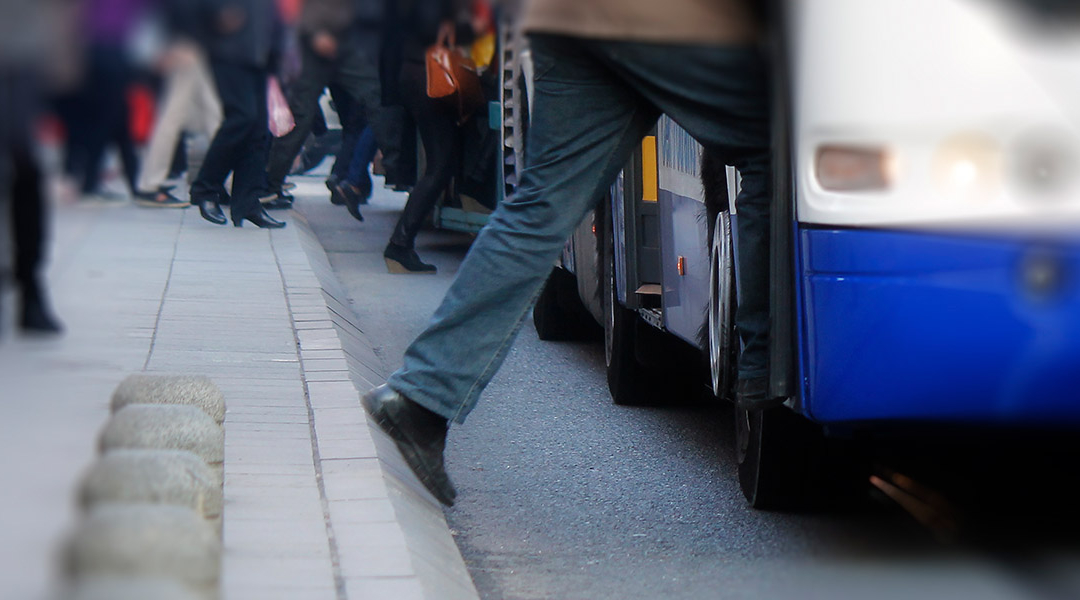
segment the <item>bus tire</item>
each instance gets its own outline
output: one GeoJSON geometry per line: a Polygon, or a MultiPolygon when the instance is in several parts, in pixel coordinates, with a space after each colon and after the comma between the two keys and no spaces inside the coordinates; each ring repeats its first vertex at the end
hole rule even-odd
{"type": "Polygon", "coordinates": [[[769,510],[802,511],[821,509],[851,508],[865,502],[869,469],[866,451],[852,441],[827,439],[819,426],[782,406],[761,411],[735,410],[735,433],[739,483],[746,500],[754,509],[769,510]]]}
{"type": "Polygon", "coordinates": [[[807,428],[813,426],[784,406],[761,411],[735,410],[736,453],[738,462],[738,476],[741,489],[751,507],[764,510],[793,510],[807,508],[814,504],[814,493],[808,484],[812,477],[806,470],[812,449],[807,428]]]}
{"type": "Polygon", "coordinates": [[[607,380],[611,398],[616,405],[649,405],[658,403],[658,378],[653,375],[653,370],[638,360],[639,340],[641,328],[646,327],[636,312],[625,308],[619,303],[615,280],[615,255],[613,245],[610,210],[605,210],[601,282],[603,292],[605,359],[607,380]]]}
{"type": "Polygon", "coordinates": [[[733,394],[739,345],[734,320],[735,309],[737,304],[733,241],[730,213],[725,210],[715,216],[710,247],[710,292],[708,322],[708,353],[711,391],[716,398],[733,398],[733,394]]]}
{"type": "Polygon", "coordinates": [[[548,277],[533,309],[533,324],[539,338],[545,341],[565,341],[589,339],[593,337],[597,329],[596,323],[579,298],[575,276],[561,267],[555,267],[548,277]]]}

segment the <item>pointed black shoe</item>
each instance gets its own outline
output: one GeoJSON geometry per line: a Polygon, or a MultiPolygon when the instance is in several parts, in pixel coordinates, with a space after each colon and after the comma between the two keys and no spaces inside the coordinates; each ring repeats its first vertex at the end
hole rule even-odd
{"type": "Polygon", "coordinates": [[[283,210],[292,209],[294,202],[293,197],[290,195],[280,194],[268,202],[262,204],[263,207],[268,210],[283,210]]]}
{"type": "Polygon", "coordinates": [[[392,438],[406,463],[425,487],[442,504],[452,506],[456,497],[456,491],[445,470],[444,453],[448,424],[448,420],[413,402],[384,384],[363,395],[362,405],[375,424],[392,438]]]}
{"type": "Polygon", "coordinates": [[[242,217],[238,219],[234,217],[233,221],[234,227],[242,227],[244,220],[249,221],[260,228],[277,229],[286,227],[286,223],[275,219],[268,214],[265,209],[260,207],[256,212],[242,217]]]}
{"type": "Polygon", "coordinates": [[[384,251],[384,257],[389,273],[394,274],[436,274],[437,268],[433,265],[422,262],[418,255],[414,249],[405,247],[390,243],[384,251]]]}
{"type": "Polygon", "coordinates": [[[49,335],[62,333],[63,328],[47,306],[40,291],[35,289],[30,289],[23,292],[21,302],[20,327],[24,332],[49,335]]]}
{"type": "Polygon", "coordinates": [[[215,199],[203,198],[201,199],[193,199],[193,203],[197,205],[199,209],[201,217],[207,221],[217,225],[225,225],[227,220],[220,207],[219,202],[215,199]]]}
{"type": "Polygon", "coordinates": [[[364,218],[361,213],[359,207],[359,197],[356,195],[349,194],[342,190],[343,186],[339,185],[338,188],[340,197],[344,202],[349,213],[351,215],[358,221],[363,222],[364,218]]]}

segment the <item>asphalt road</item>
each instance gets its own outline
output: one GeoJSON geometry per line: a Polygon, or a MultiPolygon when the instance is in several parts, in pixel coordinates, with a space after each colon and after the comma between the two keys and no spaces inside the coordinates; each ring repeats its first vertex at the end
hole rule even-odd
{"type": "MultiPolygon", "coordinates": [[[[447,450],[448,469],[459,490],[458,504],[445,512],[480,594],[487,600],[670,598],[844,598],[883,597],[1014,598],[1036,597],[1027,580],[1009,568],[943,547],[908,515],[883,502],[849,513],[802,515],[749,510],[739,490],[732,444],[732,413],[727,407],[695,402],[664,408],[626,408],[610,403],[603,373],[603,346],[598,342],[542,343],[528,324],[466,425],[452,427],[447,450]]],[[[422,329],[466,253],[471,236],[449,232],[422,231],[416,248],[422,257],[440,268],[436,276],[388,275],[380,255],[406,196],[378,189],[360,224],[329,202],[320,178],[300,178],[298,209],[328,252],[333,268],[349,294],[363,330],[374,343],[388,373],[398,366],[406,345],[422,329]]]]}

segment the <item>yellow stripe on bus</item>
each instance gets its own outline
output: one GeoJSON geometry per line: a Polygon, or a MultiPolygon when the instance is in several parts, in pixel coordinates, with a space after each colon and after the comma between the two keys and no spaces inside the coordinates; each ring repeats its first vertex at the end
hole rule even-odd
{"type": "Polygon", "coordinates": [[[642,142],[642,200],[646,202],[658,202],[658,176],[657,153],[657,143],[656,136],[646,136],[642,142]]]}

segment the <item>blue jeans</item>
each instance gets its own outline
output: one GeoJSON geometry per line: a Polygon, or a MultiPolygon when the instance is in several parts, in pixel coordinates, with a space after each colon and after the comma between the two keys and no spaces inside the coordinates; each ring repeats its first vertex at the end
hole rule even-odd
{"type": "Polygon", "coordinates": [[[769,142],[769,101],[766,69],[757,48],[674,45],[605,41],[538,35],[531,40],[535,66],[535,96],[527,149],[527,162],[517,194],[502,203],[478,236],[430,324],[406,350],[403,367],[389,377],[388,386],[421,405],[456,422],[462,423],[503,361],[567,238],[588,212],[593,209],[661,113],[666,113],[704,145],[712,147],[743,174],[743,189],[738,199],[741,303],[736,318],[744,343],[739,376],[758,376],[766,373],[768,322],[769,142]]]}

